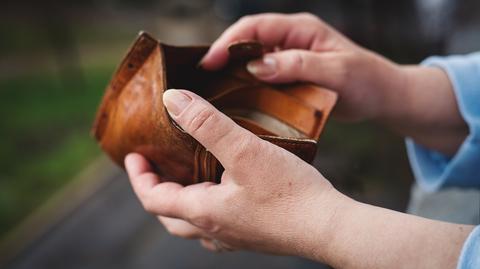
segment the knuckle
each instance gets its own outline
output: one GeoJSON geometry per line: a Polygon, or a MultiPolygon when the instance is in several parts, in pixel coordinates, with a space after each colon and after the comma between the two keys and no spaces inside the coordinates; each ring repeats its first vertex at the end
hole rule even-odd
{"type": "Polygon", "coordinates": [[[305,70],[306,69],[305,66],[306,61],[305,57],[305,53],[300,50],[294,50],[291,55],[290,63],[292,67],[293,71],[295,71],[295,74],[302,74],[305,70]]]}
{"type": "Polygon", "coordinates": [[[203,215],[192,216],[189,220],[189,222],[193,224],[195,226],[203,230],[211,232],[215,232],[215,226],[211,216],[208,214],[201,214],[203,215]]]}
{"type": "Polygon", "coordinates": [[[231,158],[232,158],[232,163],[237,166],[242,166],[239,164],[243,164],[250,161],[261,152],[261,143],[258,144],[257,137],[249,136],[243,136],[237,141],[233,147],[231,158]]]}
{"type": "Polygon", "coordinates": [[[174,226],[167,226],[165,227],[168,233],[174,236],[179,237],[185,238],[189,237],[189,234],[182,230],[174,226]]]}
{"type": "Polygon", "coordinates": [[[164,227],[167,231],[167,233],[168,231],[171,235],[172,233],[175,229],[169,222],[162,222],[162,223],[164,227]]]}
{"type": "Polygon", "coordinates": [[[301,13],[297,13],[293,14],[298,17],[297,18],[307,21],[317,21],[319,20],[317,16],[313,15],[312,13],[306,12],[299,12],[301,13]]]}
{"type": "Polygon", "coordinates": [[[154,201],[150,196],[146,196],[142,201],[142,205],[145,211],[149,212],[150,213],[155,213],[156,211],[156,209],[154,201]]]}
{"type": "Polygon", "coordinates": [[[201,236],[199,234],[193,231],[189,231],[187,232],[183,232],[179,235],[177,235],[175,236],[181,237],[185,239],[197,239],[201,236]]]}
{"type": "Polygon", "coordinates": [[[257,18],[258,18],[258,15],[244,15],[246,16],[242,16],[238,21],[238,23],[248,23],[252,21],[257,18]]]}
{"type": "Polygon", "coordinates": [[[351,57],[345,56],[347,57],[338,57],[337,60],[332,62],[332,63],[336,64],[332,67],[335,71],[336,76],[335,77],[337,78],[336,82],[334,86],[337,88],[345,88],[352,75],[351,70],[354,70],[353,69],[349,67],[353,64],[354,64],[350,58],[351,57]]]}
{"type": "Polygon", "coordinates": [[[279,19],[283,19],[289,16],[284,14],[272,12],[269,12],[267,13],[266,13],[255,15],[252,16],[259,16],[256,18],[260,19],[264,19],[262,20],[269,21],[274,20],[274,21],[279,19]]]}
{"type": "Polygon", "coordinates": [[[210,228],[213,224],[213,219],[212,214],[210,209],[204,206],[199,205],[195,206],[196,205],[192,204],[187,215],[188,215],[187,219],[186,220],[193,225],[203,230],[206,229],[210,228]]]}
{"type": "Polygon", "coordinates": [[[212,223],[212,218],[210,210],[210,208],[206,207],[203,205],[197,203],[193,203],[193,201],[191,201],[189,209],[188,207],[188,212],[186,212],[185,217],[186,221],[202,229],[204,227],[210,226],[208,225],[212,223]]]}
{"type": "Polygon", "coordinates": [[[168,232],[172,235],[176,237],[184,238],[185,239],[189,239],[193,238],[193,235],[184,232],[176,229],[173,230],[168,232]]]}
{"type": "Polygon", "coordinates": [[[200,132],[205,129],[208,129],[208,126],[209,122],[215,122],[215,119],[216,115],[214,110],[210,107],[205,107],[198,112],[197,115],[193,116],[187,125],[188,130],[191,134],[195,134],[200,132]]]}
{"type": "Polygon", "coordinates": [[[179,220],[173,219],[167,219],[160,217],[159,218],[160,222],[162,223],[166,231],[171,235],[187,239],[193,239],[199,236],[199,234],[195,228],[186,223],[179,222],[179,220]]]}
{"type": "Polygon", "coordinates": [[[238,24],[243,25],[247,25],[252,26],[260,24],[262,24],[270,22],[275,22],[282,19],[286,18],[288,15],[281,14],[277,13],[264,13],[260,14],[256,14],[246,15],[242,17],[238,20],[238,24]]]}
{"type": "Polygon", "coordinates": [[[207,209],[203,206],[199,205],[200,206],[196,206],[192,205],[190,209],[189,216],[189,220],[190,218],[193,222],[190,223],[195,224],[195,220],[211,219],[210,218],[210,214],[207,209]]]}

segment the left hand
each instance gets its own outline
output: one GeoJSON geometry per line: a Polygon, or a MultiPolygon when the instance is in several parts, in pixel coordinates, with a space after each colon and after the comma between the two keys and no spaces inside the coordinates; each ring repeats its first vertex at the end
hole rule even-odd
{"type": "Polygon", "coordinates": [[[180,90],[167,90],[164,95],[164,102],[172,118],[187,132],[197,140],[219,160],[225,169],[220,184],[206,182],[183,187],[175,182],[163,182],[158,175],[153,173],[148,161],[139,154],[131,154],[126,157],[125,163],[133,188],[146,210],[158,216],[169,232],[180,237],[191,238],[201,238],[204,246],[211,250],[232,249],[247,249],[277,254],[296,255],[310,257],[319,256],[312,252],[320,249],[326,252],[328,239],[336,219],[339,215],[337,208],[345,205],[350,200],[335,190],[329,182],[313,167],[293,154],[275,145],[263,140],[239,126],[200,97],[191,92],[180,90]]]}
{"type": "Polygon", "coordinates": [[[468,134],[468,127],[460,113],[451,82],[445,72],[436,67],[399,65],[373,52],[359,46],[314,15],[305,13],[289,14],[266,13],[246,16],[228,28],[213,44],[201,62],[202,67],[208,70],[217,70],[228,62],[228,45],[239,40],[257,40],[269,47],[275,49],[265,54],[262,59],[252,61],[247,64],[247,69],[259,79],[271,83],[281,83],[303,81],[314,83],[330,89],[339,94],[339,99],[333,112],[336,118],[350,121],[363,120],[375,120],[388,126],[400,135],[413,138],[416,142],[426,147],[453,156],[468,134]]]}

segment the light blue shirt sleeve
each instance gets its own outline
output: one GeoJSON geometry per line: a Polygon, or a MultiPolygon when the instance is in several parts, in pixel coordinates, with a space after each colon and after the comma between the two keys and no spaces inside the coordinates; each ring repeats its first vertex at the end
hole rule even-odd
{"type": "MultiPolygon", "coordinates": [[[[437,66],[445,70],[452,84],[461,115],[469,127],[469,134],[454,156],[450,157],[426,148],[416,143],[410,138],[406,139],[407,151],[414,175],[419,185],[424,189],[432,192],[444,187],[453,186],[471,188],[480,188],[480,52],[462,56],[432,57],[425,60],[422,65],[437,66]]],[[[480,226],[476,226],[465,242],[458,262],[457,269],[480,269],[480,226]]]]}
{"type": "Polygon", "coordinates": [[[463,246],[460,258],[457,265],[457,269],[480,269],[480,226],[477,226],[468,237],[463,246]]]}
{"type": "Polygon", "coordinates": [[[420,186],[427,191],[435,191],[443,187],[455,186],[460,187],[480,188],[480,52],[462,56],[436,57],[431,57],[425,60],[422,65],[437,66],[445,70],[453,86],[460,112],[469,127],[469,134],[455,155],[450,157],[426,148],[416,143],[408,137],[406,141],[407,151],[414,175],[420,186]]]}

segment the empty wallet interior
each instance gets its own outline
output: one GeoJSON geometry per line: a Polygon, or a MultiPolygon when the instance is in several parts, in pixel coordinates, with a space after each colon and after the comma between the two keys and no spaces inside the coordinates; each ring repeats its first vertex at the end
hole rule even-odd
{"type": "Polygon", "coordinates": [[[251,58],[245,55],[243,59],[231,61],[222,71],[204,71],[198,64],[206,49],[199,48],[195,49],[162,45],[166,67],[166,76],[167,88],[192,90],[210,102],[216,107],[235,121],[240,125],[258,135],[264,135],[285,137],[301,139],[316,139],[323,117],[321,110],[311,106],[292,96],[257,80],[245,70],[245,61],[251,58]]]}

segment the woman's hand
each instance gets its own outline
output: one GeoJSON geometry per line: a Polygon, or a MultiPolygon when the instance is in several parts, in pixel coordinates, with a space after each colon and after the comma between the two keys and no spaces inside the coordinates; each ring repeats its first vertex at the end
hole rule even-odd
{"type": "Polygon", "coordinates": [[[307,13],[287,14],[263,14],[244,17],[227,29],[213,44],[201,63],[205,69],[212,70],[221,68],[228,61],[228,52],[227,48],[230,43],[241,40],[258,40],[271,50],[262,59],[250,62],[247,69],[260,79],[272,83],[280,83],[296,81],[309,81],[326,87],[338,92],[341,98],[335,111],[336,116],[346,120],[356,120],[376,118],[383,115],[385,94],[384,89],[396,87],[404,80],[401,68],[393,63],[377,55],[358,46],[315,16],[307,13]]]}
{"type": "Polygon", "coordinates": [[[164,95],[164,102],[172,118],[217,158],[225,168],[220,185],[209,182],[184,187],[176,183],[166,182],[151,172],[151,167],[143,157],[137,154],[129,154],[126,159],[126,167],[135,191],[147,211],[157,215],[170,233],[187,238],[203,238],[203,245],[210,249],[216,248],[211,239],[219,240],[224,249],[247,249],[279,254],[297,255],[313,257],[313,246],[318,246],[327,242],[330,231],[334,225],[337,208],[350,200],[335,190],[329,182],[314,168],[291,153],[258,137],[237,125],[230,119],[194,93],[181,90],[168,90],[164,95]]]}
{"type": "Polygon", "coordinates": [[[241,40],[258,40],[271,49],[262,59],[248,63],[248,70],[259,79],[273,83],[300,81],[312,82],[331,89],[339,93],[340,98],[333,114],[338,118],[350,121],[372,119],[385,124],[403,136],[409,136],[425,146],[447,154],[454,154],[468,133],[467,126],[460,115],[449,79],[441,69],[425,67],[398,65],[372,52],[360,47],[311,14],[302,13],[289,15],[279,14],[262,14],[244,17],[225,31],[213,45],[201,62],[203,67],[210,70],[221,68],[228,60],[227,48],[230,43],[241,40]]]}
{"type": "Polygon", "coordinates": [[[149,163],[139,154],[128,154],[125,163],[133,188],[146,210],[158,216],[170,233],[187,238],[200,238],[203,246],[212,250],[246,249],[277,254],[302,256],[327,263],[337,268],[453,268],[459,255],[461,247],[472,226],[450,224],[424,219],[363,204],[354,201],[341,194],[314,168],[289,152],[257,137],[239,126],[200,97],[190,92],[181,90],[170,90],[164,93],[164,102],[172,118],[217,158],[225,168],[220,185],[209,182],[184,187],[174,182],[163,182],[159,176],[153,173],[149,163]]]}

